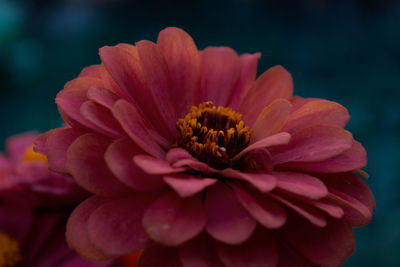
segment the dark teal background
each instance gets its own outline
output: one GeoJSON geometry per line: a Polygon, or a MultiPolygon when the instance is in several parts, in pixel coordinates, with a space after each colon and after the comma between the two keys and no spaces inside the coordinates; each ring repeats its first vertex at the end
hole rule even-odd
{"type": "Polygon", "coordinates": [[[114,45],[121,42],[132,43],[144,39],[155,40],[159,31],[168,26],[179,26],[191,35],[200,49],[213,45],[223,45],[233,47],[238,53],[253,52],[262,52],[262,57],[259,63],[259,73],[276,64],[281,64],[294,76],[295,94],[305,97],[318,97],[336,101],[347,107],[351,115],[351,119],[347,127],[365,147],[368,153],[369,164],[366,170],[371,176],[367,181],[376,197],[377,206],[373,219],[369,225],[355,230],[356,236],[356,250],[343,266],[395,266],[400,260],[400,179],[399,175],[400,157],[400,1],[378,0],[317,0],[279,1],[257,0],[153,1],[91,0],[37,1],[0,0],[0,129],[1,151],[5,139],[13,134],[30,130],[44,131],[60,126],[61,120],[54,103],[55,96],[66,82],[76,77],[84,66],[99,63],[98,48],[104,45],[114,45]]]}

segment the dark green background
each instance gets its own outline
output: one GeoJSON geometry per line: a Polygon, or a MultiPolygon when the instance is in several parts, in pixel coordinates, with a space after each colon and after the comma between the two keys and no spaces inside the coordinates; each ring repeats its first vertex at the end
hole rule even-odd
{"type": "Polygon", "coordinates": [[[104,45],[112,45],[122,42],[132,43],[144,39],[155,40],[159,31],[168,26],[177,26],[186,30],[194,39],[200,49],[210,45],[223,45],[233,47],[238,53],[251,52],[262,52],[262,57],[259,63],[259,73],[276,64],[281,64],[293,75],[296,95],[307,97],[319,97],[339,102],[348,108],[352,118],[347,127],[367,149],[369,162],[366,170],[370,175],[368,182],[376,198],[377,206],[373,219],[369,225],[355,230],[357,239],[355,252],[344,266],[396,266],[400,247],[400,181],[399,173],[400,145],[400,87],[400,1],[378,0],[325,0],[271,1],[265,0],[145,1],[91,0],[37,1],[0,0],[0,107],[1,121],[0,136],[2,151],[4,141],[9,135],[30,130],[46,131],[62,124],[53,99],[66,82],[77,76],[82,68],[89,65],[99,63],[98,48],[104,45]]]}

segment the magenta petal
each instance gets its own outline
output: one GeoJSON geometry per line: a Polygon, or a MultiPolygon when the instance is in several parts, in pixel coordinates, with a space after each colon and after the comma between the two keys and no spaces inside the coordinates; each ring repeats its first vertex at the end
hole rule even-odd
{"type": "Polygon", "coordinates": [[[260,191],[264,193],[268,192],[275,188],[277,184],[277,182],[274,176],[264,173],[245,173],[231,169],[226,169],[219,173],[226,177],[243,180],[250,183],[252,185],[260,191]]]}
{"type": "Polygon", "coordinates": [[[148,239],[147,235],[142,226],[142,217],[149,203],[152,198],[148,194],[144,195],[135,194],[135,196],[126,198],[114,199],[102,205],[91,214],[88,221],[88,225],[89,237],[91,241],[95,246],[106,254],[115,256],[119,255],[128,254],[144,247],[148,239]]]}
{"type": "Polygon", "coordinates": [[[129,189],[122,184],[114,177],[105,164],[104,155],[106,149],[109,144],[109,141],[98,135],[89,133],[81,136],[74,141],[67,151],[67,161],[66,165],[69,172],[82,187],[95,194],[104,195],[115,195],[125,192],[129,189]]]}
{"type": "Polygon", "coordinates": [[[164,183],[161,176],[149,175],[146,173],[133,162],[133,157],[138,154],[142,154],[145,152],[135,144],[135,143],[128,139],[118,139],[111,144],[107,149],[105,153],[105,160],[112,173],[123,183],[132,188],[139,191],[153,191],[158,189],[162,187],[164,183]]]}
{"type": "Polygon", "coordinates": [[[178,196],[173,191],[158,198],[146,211],[143,218],[143,225],[150,238],[165,245],[172,246],[178,245],[189,240],[199,234],[204,228],[206,221],[205,212],[200,195],[183,199],[178,196]]]}
{"type": "Polygon", "coordinates": [[[353,251],[355,243],[353,232],[350,226],[349,226],[344,222],[340,220],[330,220],[324,228],[315,227],[307,222],[298,220],[297,220],[285,228],[285,236],[296,249],[307,258],[318,265],[331,266],[339,266],[350,256],[353,251]]]}
{"type": "Polygon", "coordinates": [[[281,228],[280,227],[285,224],[287,217],[284,209],[272,199],[265,195],[257,194],[253,192],[253,195],[237,186],[233,186],[234,191],[238,199],[243,206],[252,216],[256,221],[265,227],[271,229],[281,228]]]}
{"type": "Polygon", "coordinates": [[[276,177],[277,183],[277,188],[278,188],[287,192],[302,196],[308,198],[315,199],[319,199],[327,196],[328,192],[326,187],[323,182],[316,178],[312,176],[306,174],[290,172],[273,172],[272,175],[276,177]]]}
{"type": "Polygon", "coordinates": [[[284,204],[291,209],[305,218],[314,225],[320,227],[325,227],[327,223],[325,218],[323,214],[310,206],[301,203],[297,201],[298,202],[293,202],[288,200],[288,199],[282,197],[274,194],[270,194],[268,195],[272,197],[278,201],[284,204]]]}
{"type": "Polygon", "coordinates": [[[292,137],[289,144],[285,146],[276,147],[272,148],[270,152],[272,153],[274,162],[277,164],[288,162],[314,162],[326,160],[342,153],[351,148],[353,141],[352,135],[343,129],[330,126],[317,125],[305,128],[292,134],[292,137]]]}
{"type": "Polygon", "coordinates": [[[260,266],[258,267],[267,266],[277,266],[278,262],[278,252],[275,243],[273,239],[267,231],[261,231],[255,233],[251,238],[244,243],[239,245],[234,246],[225,244],[217,243],[216,246],[216,251],[220,259],[226,266],[239,267],[260,266]]]}
{"type": "Polygon", "coordinates": [[[100,64],[96,65],[92,65],[84,68],[79,75],[79,77],[89,77],[101,79],[101,68],[104,67],[100,64]]]}
{"type": "Polygon", "coordinates": [[[290,134],[285,132],[281,132],[276,134],[257,141],[244,149],[234,157],[234,161],[238,159],[247,153],[253,150],[263,148],[280,145],[288,144],[291,138],[290,134]]]}
{"type": "Polygon", "coordinates": [[[6,150],[8,154],[13,160],[17,160],[18,161],[21,159],[27,148],[31,147],[34,141],[38,135],[38,133],[34,132],[30,132],[22,134],[14,136],[13,136],[7,139],[6,144],[6,150]]]}
{"type": "Polygon", "coordinates": [[[216,183],[218,179],[206,178],[198,178],[194,176],[183,174],[179,175],[178,173],[173,175],[163,176],[164,181],[173,188],[180,197],[185,198],[193,195],[216,183]]]}
{"type": "Polygon", "coordinates": [[[258,59],[262,56],[259,52],[254,54],[244,54],[240,56],[240,63],[241,67],[240,76],[237,84],[229,101],[228,106],[237,111],[237,107],[241,99],[241,98],[251,86],[254,81],[256,76],[258,59]]]}
{"type": "Polygon", "coordinates": [[[267,70],[259,77],[257,79],[252,87],[247,91],[245,96],[243,97],[240,105],[238,111],[243,114],[243,121],[249,126],[251,127],[264,107],[268,106],[273,101],[280,98],[289,99],[293,93],[293,81],[291,76],[282,66],[276,66],[267,70]]]}
{"type": "Polygon", "coordinates": [[[164,158],[165,152],[161,148],[151,136],[148,129],[145,124],[143,118],[139,114],[135,107],[126,101],[124,100],[120,100],[113,106],[113,114],[120,123],[122,127],[125,131],[143,150],[152,155],[160,158],[164,158]]]}
{"type": "Polygon", "coordinates": [[[176,168],[187,167],[189,167],[194,170],[202,172],[205,175],[210,175],[219,171],[211,167],[207,164],[199,161],[197,159],[191,158],[193,159],[182,159],[175,162],[175,163],[171,165],[176,168]]]}
{"type": "Polygon", "coordinates": [[[240,244],[249,238],[255,229],[256,223],[249,215],[239,202],[234,194],[233,190],[226,185],[219,183],[207,189],[205,201],[205,205],[207,216],[206,230],[215,239],[228,244],[240,244]]]}
{"type": "Polygon", "coordinates": [[[159,33],[157,44],[167,63],[172,87],[174,88],[172,98],[175,102],[175,106],[177,113],[177,117],[183,117],[194,103],[198,103],[200,95],[199,94],[199,85],[201,70],[201,62],[199,53],[195,44],[191,37],[181,29],[171,27],[163,30],[159,33]]]}
{"type": "Polygon", "coordinates": [[[45,153],[48,159],[49,168],[57,172],[67,173],[66,163],[67,159],[67,150],[72,143],[78,138],[79,134],[74,129],[70,128],[63,128],[57,129],[52,131],[52,132],[48,137],[45,144],[45,153]]]}
{"type": "Polygon", "coordinates": [[[180,160],[189,159],[193,159],[189,152],[188,153],[185,149],[179,148],[173,148],[169,150],[166,156],[166,160],[171,164],[172,164],[180,160]]]}
{"type": "Polygon", "coordinates": [[[291,168],[308,171],[314,172],[325,173],[329,173],[346,172],[365,167],[367,163],[367,158],[365,150],[359,142],[354,141],[352,147],[348,150],[339,155],[320,162],[291,162],[283,165],[291,168]]]}
{"type": "Polygon", "coordinates": [[[99,87],[92,87],[88,90],[87,95],[88,99],[93,101],[111,110],[114,105],[120,98],[119,96],[115,94],[111,91],[107,89],[99,87]]]}
{"type": "Polygon", "coordinates": [[[337,204],[333,203],[333,202],[326,199],[323,199],[319,200],[306,200],[305,202],[323,211],[324,211],[332,217],[339,219],[343,217],[344,213],[343,209],[337,204]]]}
{"type": "Polygon", "coordinates": [[[110,110],[92,101],[86,101],[81,105],[80,110],[83,117],[98,127],[102,129],[102,133],[104,133],[108,136],[113,138],[117,138],[121,137],[124,133],[117,120],[113,116],[110,110]]]}
{"type": "Polygon", "coordinates": [[[104,253],[93,246],[89,239],[88,232],[88,220],[91,214],[101,205],[109,201],[109,199],[95,196],[88,199],[83,202],[73,211],[68,220],[66,228],[66,238],[69,246],[78,252],[82,256],[90,260],[105,260],[111,258],[112,256],[104,254],[104,253]]]}
{"type": "Polygon", "coordinates": [[[235,51],[227,47],[208,47],[202,51],[201,55],[202,61],[202,68],[201,87],[202,95],[201,102],[211,101],[217,106],[226,106],[229,98],[233,92],[233,89],[239,79],[240,71],[240,61],[238,56],[235,51]]]}
{"type": "Polygon", "coordinates": [[[173,168],[167,161],[150,156],[146,155],[137,155],[135,156],[134,156],[133,160],[138,167],[139,167],[145,172],[149,174],[155,175],[159,175],[175,173],[179,173],[184,171],[188,168],[180,167],[173,168]]]}
{"type": "Polygon", "coordinates": [[[183,244],[179,247],[179,253],[180,259],[184,267],[225,267],[220,261],[215,253],[213,241],[208,235],[202,234],[194,239],[187,242],[183,244]]]}
{"type": "Polygon", "coordinates": [[[140,256],[136,267],[156,267],[160,266],[165,267],[182,267],[182,265],[177,254],[177,249],[174,247],[168,247],[152,242],[148,243],[140,256]]]}

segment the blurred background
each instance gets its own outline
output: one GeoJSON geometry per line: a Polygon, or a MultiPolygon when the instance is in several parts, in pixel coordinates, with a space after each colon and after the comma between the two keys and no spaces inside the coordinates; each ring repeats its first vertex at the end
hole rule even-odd
{"type": "Polygon", "coordinates": [[[348,108],[352,118],[347,127],[367,150],[369,162],[366,170],[370,175],[368,182],[376,198],[377,206],[372,222],[367,226],[356,229],[356,250],[343,266],[398,266],[400,243],[400,176],[399,172],[400,144],[400,2],[395,0],[216,0],[147,1],[125,0],[0,0],[0,150],[4,151],[4,141],[9,135],[31,130],[43,132],[61,125],[61,120],[53,99],[66,82],[76,77],[84,66],[99,63],[98,48],[123,42],[132,43],[144,39],[155,41],[159,31],[168,26],[179,26],[191,35],[200,49],[210,46],[230,46],[239,53],[252,52],[262,52],[262,57],[259,63],[259,73],[276,64],[281,64],[294,76],[295,94],[305,97],[319,97],[339,102],[348,108]]]}

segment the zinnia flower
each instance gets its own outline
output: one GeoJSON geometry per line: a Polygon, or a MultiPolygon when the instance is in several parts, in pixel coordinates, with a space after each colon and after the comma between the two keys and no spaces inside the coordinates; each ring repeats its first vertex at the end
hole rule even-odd
{"type": "Polygon", "coordinates": [[[79,187],[71,178],[63,175],[48,172],[46,156],[33,151],[33,140],[39,135],[35,133],[26,133],[9,138],[6,144],[7,154],[0,154],[0,267],[25,266],[33,267],[48,266],[79,267],[111,266],[114,262],[95,263],[85,260],[74,251],[69,248],[65,240],[65,226],[67,218],[74,207],[87,196],[86,192],[79,187]]]}
{"type": "Polygon", "coordinates": [[[369,223],[375,205],[373,196],[365,183],[356,173],[363,173],[360,169],[366,165],[366,152],[344,127],[349,119],[348,110],[334,102],[317,99],[293,97],[293,85],[291,75],[281,66],[272,67],[255,80],[259,54],[246,54],[239,56],[229,47],[209,47],[199,52],[189,34],[177,28],[167,28],[159,33],[157,44],[147,41],[139,41],[135,46],[124,44],[100,49],[101,64],[87,67],[56,96],[59,111],[70,128],[52,130],[35,141],[37,150],[47,155],[51,170],[71,174],[78,183],[94,195],[78,206],[69,219],[66,232],[69,245],[87,259],[96,260],[111,259],[143,248],[138,266],[186,266],[190,267],[205,266],[338,266],[353,252],[355,240],[351,228],[369,223]]]}

